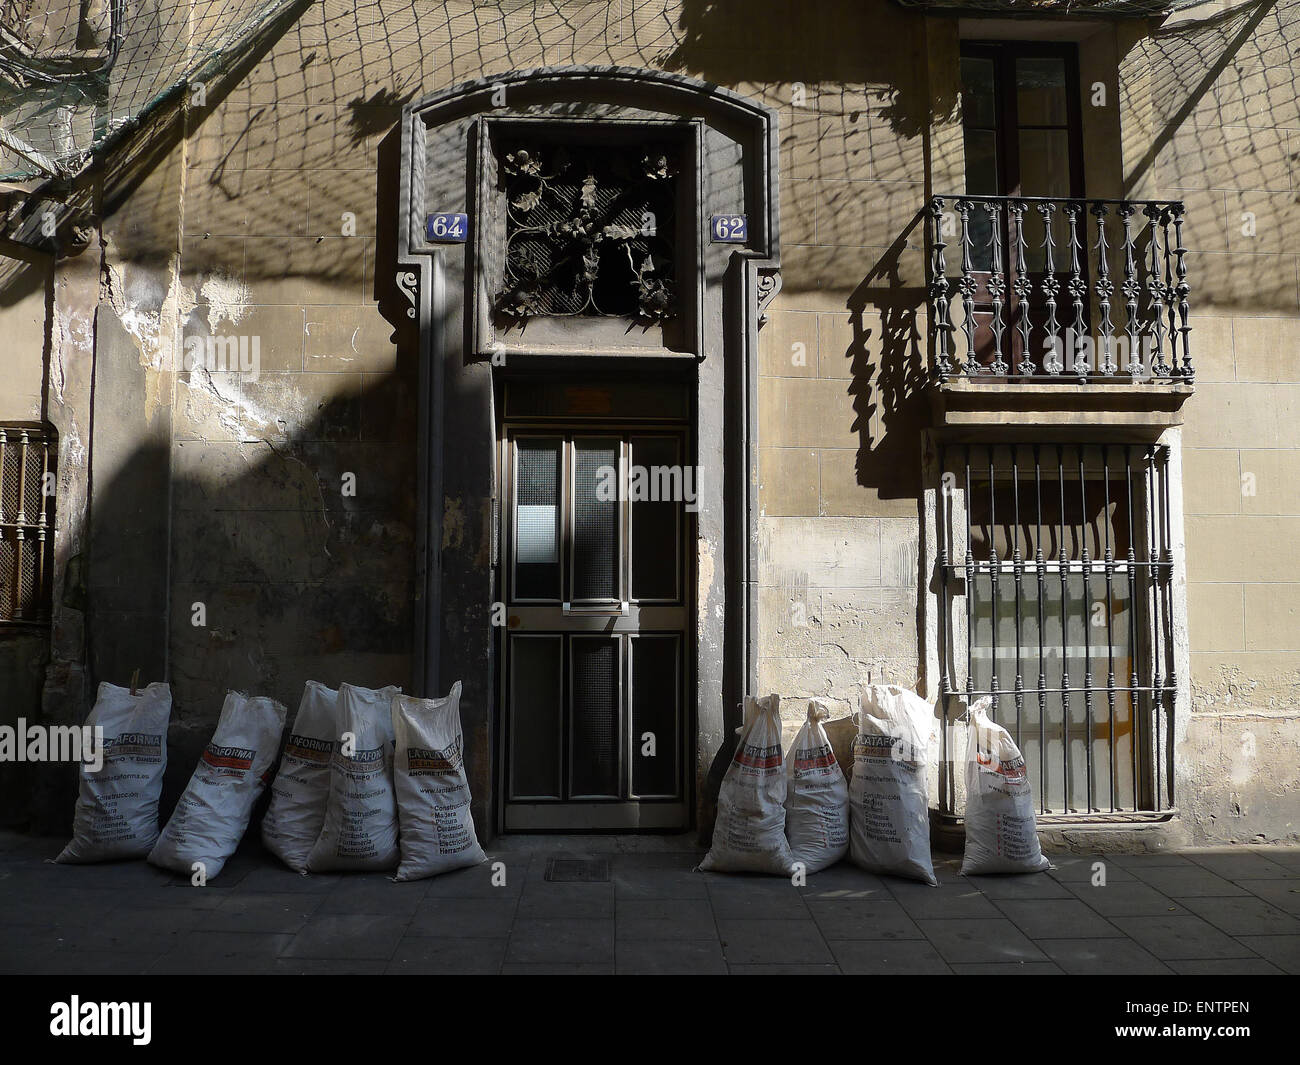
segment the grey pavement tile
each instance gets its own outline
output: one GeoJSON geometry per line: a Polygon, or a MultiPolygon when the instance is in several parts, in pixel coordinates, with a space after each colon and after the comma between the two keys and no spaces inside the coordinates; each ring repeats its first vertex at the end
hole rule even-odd
{"type": "Polygon", "coordinates": [[[717,918],[751,919],[764,918],[807,918],[807,910],[803,897],[786,878],[728,876],[724,874],[703,874],[707,879],[709,898],[717,918]]]}
{"type": "Polygon", "coordinates": [[[521,918],[516,921],[510,937],[506,958],[507,965],[529,964],[549,966],[553,965],[590,964],[612,968],[614,961],[614,921],[610,919],[533,919],[521,918]]]}
{"type": "Polygon", "coordinates": [[[1100,872],[1105,878],[1106,883],[1133,882],[1137,879],[1129,870],[1103,857],[1095,856],[1057,856],[1051,858],[1053,866],[1045,875],[1064,884],[1081,882],[1090,883],[1100,872]]]}
{"type": "Polygon", "coordinates": [[[991,900],[1012,899],[1073,899],[1072,895],[1062,883],[1042,873],[1017,875],[995,875],[969,876],[964,878],[966,883],[977,888],[983,896],[991,900]]]}
{"type": "Polygon", "coordinates": [[[1105,886],[1094,887],[1088,882],[1071,882],[1068,886],[1073,894],[1105,917],[1122,916],[1156,916],[1187,912],[1183,907],[1149,885],[1141,882],[1109,882],[1105,886]]]}
{"type": "Polygon", "coordinates": [[[612,883],[592,884],[529,882],[519,901],[518,917],[531,919],[568,918],[604,919],[614,917],[615,899],[612,883]]]}
{"type": "Polygon", "coordinates": [[[805,901],[822,900],[885,900],[892,899],[883,878],[844,861],[821,872],[810,875],[806,884],[797,889],[805,901]]]}
{"type": "Polygon", "coordinates": [[[1135,917],[1113,917],[1113,922],[1131,938],[1162,960],[1224,958],[1249,956],[1252,952],[1235,939],[1225,934],[1201,918],[1191,914],[1135,917]]]}
{"type": "Polygon", "coordinates": [[[1190,857],[1182,853],[1167,851],[1163,852],[1129,854],[1119,853],[1107,853],[1101,856],[1103,860],[1117,864],[1124,868],[1134,870],[1159,867],[1176,868],[1188,868],[1194,865],[1190,857]]]}
{"type": "Polygon", "coordinates": [[[258,962],[269,962],[282,953],[295,938],[289,934],[193,930],[186,934],[167,954],[163,955],[151,971],[159,971],[159,966],[170,972],[204,972],[209,964],[218,964],[242,958],[251,968],[258,962]]]}
{"type": "Polygon", "coordinates": [[[528,869],[528,855],[515,856],[507,855],[500,858],[500,868],[496,857],[474,866],[451,871],[429,879],[426,897],[472,897],[491,898],[521,894],[527,879],[528,869]]]}
{"type": "Polygon", "coordinates": [[[976,886],[962,879],[944,882],[938,888],[915,882],[891,877],[887,882],[891,895],[913,919],[928,918],[996,918],[1001,915],[989,899],[985,898],[976,886]]]}
{"type": "Polygon", "coordinates": [[[199,929],[213,931],[279,933],[297,933],[321,904],[321,897],[303,893],[260,893],[246,892],[225,898],[217,908],[198,912],[194,926],[199,929]]]}
{"type": "Polygon", "coordinates": [[[1178,899],[1197,897],[1223,897],[1244,895],[1248,893],[1246,888],[1192,864],[1189,868],[1176,868],[1151,866],[1132,870],[1140,880],[1171,898],[1178,899]]]}
{"type": "Polygon", "coordinates": [[[60,935],[61,949],[68,950],[137,952],[163,954],[174,948],[194,927],[199,911],[130,909],[118,907],[101,920],[89,925],[80,925],[63,930],[60,935]]]}
{"type": "Polygon", "coordinates": [[[1037,941],[1038,947],[1067,973],[1085,975],[1139,975],[1168,974],[1170,967],[1131,939],[1103,939],[1043,939],[1037,941]]]}
{"type": "Polygon", "coordinates": [[[1286,866],[1260,853],[1239,848],[1231,852],[1216,851],[1192,852],[1189,856],[1193,862],[1213,873],[1232,881],[1285,878],[1289,871],[1286,866]]]}
{"type": "Polygon", "coordinates": [[[613,963],[593,962],[578,962],[524,963],[508,962],[502,969],[502,975],[615,975],[615,967],[613,963]]]}
{"type": "Polygon", "coordinates": [[[1238,937],[1239,941],[1257,954],[1290,974],[1300,974],[1300,935],[1244,935],[1238,937]]]}
{"type": "Polygon", "coordinates": [[[325,892],[318,913],[369,914],[408,917],[415,912],[428,892],[429,884],[426,880],[402,882],[391,881],[386,874],[368,873],[349,876],[334,886],[333,890],[325,892]]]}
{"type": "Polygon", "coordinates": [[[829,945],[840,968],[847,975],[885,975],[950,974],[952,970],[933,945],[925,940],[902,941],[898,940],[845,940],[831,941],[829,945]]]}
{"type": "Polygon", "coordinates": [[[60,889],[64,887],[100,891],[118,891],[145,888],[160,888],[171,879],[171,874],[144,861],[140,860],[105,863],[55,865],[53,876],[57,876],[60,889]]]}
{"type": "Polygon", "coordinates": [[[36,975],[137,975],[146,973],[163,955],[158,952],[95,951],[70,949],[55,951],[30,959],[24,969],[12,971],[36,975]]]}
{"type": "Polygon", "coordinates": [[[283,952],[285,957],[299,957],[345,959],[390,959],[406,928],[407,918],[369,914],[319,914],[312,917],[304,927],[292,937],[292,941],[283,952]]]}
{"type": "Polygon", "coordinates": [[[1009,962],[1007,963],[953,963],[951,967],[954,974],[961,975],[1026,975],[1030,976],[1047,975],[1065,975],[1064,970],[1050,962],[1009,962]]]}
{"type": "Polygon", "coordinates": [[[1270,861],[1291,871],[1292,876],[1300,875],[1300,847],[1293,846],[1265,845],[1252,848],[1252,852],[1257,852],[1270,861]]]}
{"type": "Polygon", "coordinates": [[[810,919],[719,919],[716,924],[728,964],[776,963],[781,964],[832,963],[833,957],[815,922],[810,919]]]}
{"type": "Polygon", "coordinates": [[[407,936],[427,936],[441,938],[505,938],[514,924],[519,901],[515,896],[496,898],[426,898],[412,916],[407,929],[407,936]]]}
{"type": "Polygon", "coordinates": [[[824,964],[732,964],[727,967],[728,972],[733,975],[840,975],[842,971],[837,965],[830,963],[824,964]]]}
{"type": "Polygon", "coordinates": [[[1071,896],[1066,899],[1001,899],[995,903],[1004,915],[1031,939],[1111,937],[1122,936],[1122,932],[1086,904],[1071,896]]]}
{"type": "Polygon", "coordinates": [[[825,940],[854,939],[868,940],[881,939],[918,939],[923,938],[920,930],[901,905],[892,899],[871,900],[828,900],[812,899],[806,904],[825,940]]]}
{"type": "Polygon", "coordinates": [[[1049,959],[1010,921],[1002,917],[969,919],[921,920],[918,924],[927,939],[948,963],[970,963],[1044,961],[1049,959]]]}
{"type": "Polygon", "coordinates": [[[297,958],[282,958],[272,961],[268,971],[274,974],[287,975],[381,975],[388,971],[388,962],[380,960],[360,960],[297,958]]]}
{"type": "Polygon", "coordinates": [[[1279,879],[1277,880],[1257,880],[1243,881],[1241,885],[1251,893],[1292,914],[1300,915],[1300,879],[1279,879]]]}
{"type": "Polygon", "coordinates": [[[616,970],[617,974],[725,974],[728,970],[718,938],[693,939],[684,937],[675,939],[644,940],[638,939],[617,941],[615,949],[616,970]]]}
{"type": "Polygon", "coordinates": [[[171,953],[160,958],[148,970],[149,975],[256,975],[269,974],[276,971],[277,960],[273,957],[249,954],[223,955],[201,958],[190,955],[171,953]]]}
{"type": "Polygon", "coordinates": [[[1256,896],[1224,898],[1189,898],[1182,901],[1186,908],[1227,934],[1235,936],[1260,935],[1300,935],[1300,919],[1256,896]]]}
{"type": "Polygon", "coordinates": [[[385,971],[390,974],[493,974],[499,972],[504,962],[507,944],[507,938],[467,938],[416,936],[408,935],[401,940],[385,971]]]}
{"type": "Polygon", "coordinates": [[[615,911],[616,939],[621,940],[666,940],[675,938],[699,940],[718,938],[713,910],[708,900],[682,899],[665,900],[619,899],[615,911]]]}
{"type": "Polygon", "coordinates": [[[631,869],[616,866],[611,873],[616,899],[708,899],[708,890],[705,874],[674,868],[648,868],[631,869]]]}
{"type": "Polygon", "coordinates": [[[1173,971],[1182,975],[1283,975],[1283,970],[1260,957],[1247,958],[1219,959],[1172,959],[1168,964],[1173,971]]]}
{"type": "Polygon", "coordinates": [[[302,875],[280,864],[272,859],[268,859],[268,864],[249,872],[241,883],[242,888],[250,891],[279,893],[284,892],[319,893],[329,892],[346,878],[346,874],[328,873],[302,875]]]}

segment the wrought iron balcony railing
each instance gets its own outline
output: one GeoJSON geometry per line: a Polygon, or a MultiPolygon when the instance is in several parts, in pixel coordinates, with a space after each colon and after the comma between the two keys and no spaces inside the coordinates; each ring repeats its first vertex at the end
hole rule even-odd
{"type": "Polygon", "coordinates": [[[1188,344],[1189,288],[1183,233],[1184,206],[1182,202],[986,196],[933,197],[929,206],[931,253],[929,287],[935,376],[941,383],[956,378],[1043,383],[1050,381],[1191,384],[1195,373],[1188,344]],[[960,258],[959,274],[949,275],[948,257],[960,258]]]}

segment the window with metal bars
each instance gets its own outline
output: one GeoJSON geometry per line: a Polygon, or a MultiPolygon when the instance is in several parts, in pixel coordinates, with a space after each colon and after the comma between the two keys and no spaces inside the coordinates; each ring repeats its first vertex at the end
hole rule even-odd
{"type": "Polygon", "coordinates": [[[0,626],[47,625],[50,619],[50,584],[52,569],[54,464],[57,451],[54,431],[47,428],[0,424],[0,626]]]}
{"type": "MultiPolygon", "coordinates": [[[[990,696],[994,718],[1012,732],[1032,774],[1040,815],[1050,819],[1128,819],[1160,816],[1172,808],[1171,721],[1175,706],[1174,627],[1168,448],[1152,444],[952,444],[942,450],[941,534],[938,541],[940,589],[944,605],[941,629],[941,687],[945,724],[963,714],[963,703],[990,696]]],[[[946,813],[952,814],[953,780],[944,790],[946,813]]]]}

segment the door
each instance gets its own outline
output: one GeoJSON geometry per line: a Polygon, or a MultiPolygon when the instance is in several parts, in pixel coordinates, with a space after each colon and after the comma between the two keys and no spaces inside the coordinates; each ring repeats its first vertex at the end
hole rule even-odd
{"type": "Polygon", "coordinates": [[[502,573],[506,619],[503,653],[502,761],[505,830],[605,831],[687,828],[688,658],[687,529],[698,493],[685,425],[648,422],[629,425],[598,417],[576,420],[506,422],[502,447],[502,573]]]}
{"type": "MultiPolygon", "coordinates": [[[[972,198],[967,228],[971,266],[975,281],[974,346],[979,366],[1000,373],[1014,373],[1024,354],[1023,333],[1018,329],[1022,305],[1043,304],[1044,281],[1053,276],[1060,301],[1059,321],[1069,322],[1071,270],[1076,256],[1081,270],[1087,269],[1087,212],[1079,206],[1074,230],[1079,246],[1071,248],[1071,225],[1065,202],[1083,196],[1080,104],[1076,45],[1055,42],[980,42],[962,42],[961,65],[966,192],[972,198]],[[1017,200],[1025,205],[1019,225],[1010,207],[1017,200]],[[1046,217],[1039,205],[1043,197],[1054,202],[1046,217]]],[[[1030,318],[1030,359],[1041,368],[1045,361],[1047,334],[1040,314],[1030,318]]]]}

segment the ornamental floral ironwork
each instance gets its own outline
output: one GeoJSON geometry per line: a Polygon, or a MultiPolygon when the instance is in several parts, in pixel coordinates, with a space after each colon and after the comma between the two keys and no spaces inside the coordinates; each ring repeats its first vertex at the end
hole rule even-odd
{"type": "Polygon", "coordinates": [[[676,310],[673,232],[677,169],[674,154],[664,147],[632,147],[516,146],[501,158],[500,170],[506,205],[506,244],[502,282],[493,307],[505,320],[524,321],[533,316],[609,316],[629,318],[648,324],[674,317],[676,310]]]}

